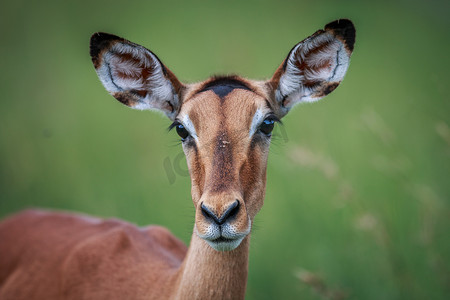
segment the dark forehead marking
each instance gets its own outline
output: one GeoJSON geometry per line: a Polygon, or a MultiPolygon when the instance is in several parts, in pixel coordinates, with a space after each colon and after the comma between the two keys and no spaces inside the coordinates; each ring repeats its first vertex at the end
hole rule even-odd
{"type": "Polygon", "coordinates": [[[220,77],[222,78],[217,78],[210,82],[209,82],[202,87],[197,93],[199,93],[211,90],[212,91],[217,95],[222,98],[229,94],[232,90],[237,89],[242,89],[254,92],[253,91],[248,85],[241,81],[235,78],[225,77],[220,77]]]}

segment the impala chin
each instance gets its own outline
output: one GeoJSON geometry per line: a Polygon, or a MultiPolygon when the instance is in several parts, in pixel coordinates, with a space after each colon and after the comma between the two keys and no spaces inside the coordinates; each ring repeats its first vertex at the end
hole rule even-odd
{"type": "Polygon", "coordinates": [[[200,233],[196,225],[195,231],[197,235],[208,243],[211,247],[217,251],[230,251],[236,249],[241,243],[246,236],[250,233],[251,229],[251,221],[252,220],[248,219],[248,225],[247,229],[243,232],[237,232],[235,228],[232,224],[227,223],[222,225],[213,224],[209,224],[204,234],[200,233]]]}
{"type": "Polygon", "coordinates": [[[217,251],[229,251],[233,250],[238,247],[244,238],[246,236],[236,239],[229,239],[221,237],[215,240],[205,240],[211,247],[217,251]]]}

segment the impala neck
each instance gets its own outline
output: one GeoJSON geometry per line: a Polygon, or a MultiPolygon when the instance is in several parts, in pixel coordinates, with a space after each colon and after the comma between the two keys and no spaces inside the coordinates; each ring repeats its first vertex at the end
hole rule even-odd
{"type": "Polygon", "coordinates": [[[175,299],[244,299],[246,289],[248,269],[249,235],[246,237],[236,249],[226,252],[220,252],[213,249],[203,240],[193,233],[190,246],[187,254],[178,274],[178,289],[175,295],[175,299]]]}

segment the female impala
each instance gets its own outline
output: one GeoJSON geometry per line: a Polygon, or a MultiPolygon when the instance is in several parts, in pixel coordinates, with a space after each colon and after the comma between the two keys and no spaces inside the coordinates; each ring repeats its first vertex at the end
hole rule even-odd
{"type": "Polygon", "coordinates": [[[214,77],[196,84],[182,84],[151,51],[119,37],[103,33],[94,34],[91,39],[90,53],[99,78],[107,90],[121,102],[133,108],[158,110],[165,113],[181,138],[192,181],[192,197],[195,208],[195,223],[189,249],[165,228],[155,226],[140,228],[120,220],[104,220],[71,214],[35,211],[27,211],[4,220],[0,225],[0,299],[110,299],[244,299],[246,289],[250,235],[253,219],[262,206],[265,193],[266,163],[273,126],[297,103],[316,101],[333,91],[342,80],[347,70],[355,39],[355,28],[349,20],[339,20],[329,24],[295,46],[269,81],[254,81],[235,76],[227,77],[214,77]]]}

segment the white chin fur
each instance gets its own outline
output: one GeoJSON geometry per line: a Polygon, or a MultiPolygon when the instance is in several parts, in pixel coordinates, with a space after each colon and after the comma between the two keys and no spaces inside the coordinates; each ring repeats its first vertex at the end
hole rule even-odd
{"type": "Polygon", "coordinates": [[[236,249],[240,244],[244,238],[244,237],[241,238],[224,242],[216,242],[208,240],[205,240],[211,247],[217,251],[230,251],[236,249]]]}

